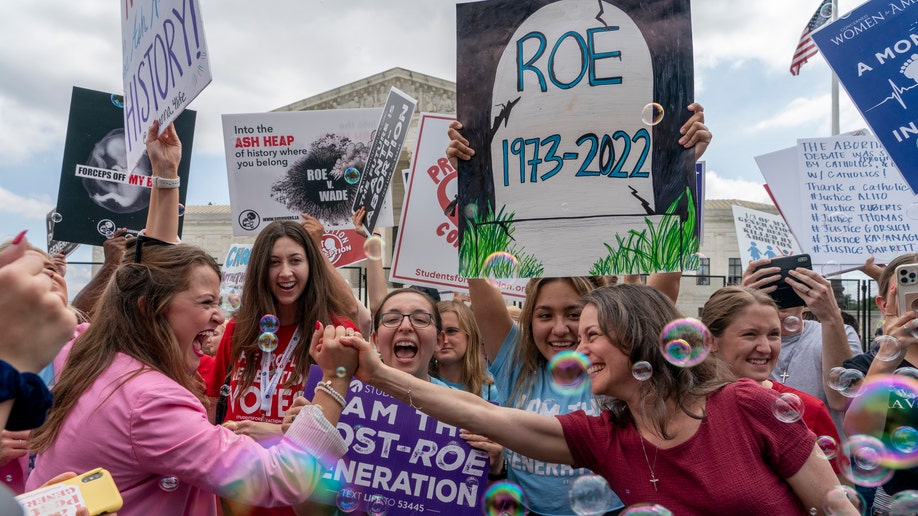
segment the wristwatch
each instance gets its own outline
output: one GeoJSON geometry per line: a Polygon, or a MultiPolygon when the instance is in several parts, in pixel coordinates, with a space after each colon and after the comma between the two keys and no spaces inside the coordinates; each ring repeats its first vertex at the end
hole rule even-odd
{"type": "Polygon", "coordinates": [[[153,182],[152,180],[153,187],[158,188],[168,189],[173,188],[178,188],[181,182],[179,177],[173,178],[166,178],[158,176],[153,176],[153,182]]]}

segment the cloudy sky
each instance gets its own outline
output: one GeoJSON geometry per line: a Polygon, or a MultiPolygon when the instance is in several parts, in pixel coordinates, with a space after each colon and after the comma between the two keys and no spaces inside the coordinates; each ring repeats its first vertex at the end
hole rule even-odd
{"type": "MultiPolygon", "coordinates": [[[[229,203],[220,114],[268,111],[398,66],[455,82],[455,3],[444,0],[200,0],[213,74],[213,83],[190,105],[198,112],[187,204],[229,203]]],[[[801,75],[793,78],[787,70],[800,33],[820,0],[771,0],[767,1],[693,0],[692,5],[696,101],[702,103],[715,140],[705,156],[708,172],[708,198],[738,198],[766,202],[754,156],[795,145],[797,139],[830,135],[830,71],[820,55],[804,66],[801,75]]],[[[6,0],[0,54],[0,242],[27,228],[33,242],[44,244],[44,218],[56,201],[71,90],[73,86],[112,92],[122,92],[119,8],[114,0],[6,0]]],[[[841,131],[866,127],[842,90],[841,131]]],[[[861,2],[839,0],[839,13],[846,13],[861,2]]]]}

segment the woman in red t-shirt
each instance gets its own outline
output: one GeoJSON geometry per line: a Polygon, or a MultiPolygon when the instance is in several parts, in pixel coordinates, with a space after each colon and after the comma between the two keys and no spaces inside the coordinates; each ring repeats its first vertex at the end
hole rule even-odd
{"type": "MultiPolygon", "coordinates": [[[[312,360],[309,355],[310,341],[318,322],[357,328],[347,317],[356,313],[356,301],[347,284],[326,260],[313,234],[322,235],[322,228],[316,219],[306,216],[303,225],[292,221],[274,221],[258,235],[250,254],[240,306],[228,323],[215,358],[216,363],[207,382],[207,395],[214,401],[222,396],[226,398],[226,413],[223,424],[268,446],[282,438],[281,423],[294,398],[302,394],[312,360]],[[270,351],[258,340],[264,332],[261,321],[268,314],[276,317],[276,328],[270,328],[276,337],[276,348],[270,351]]],[[[261,508],[245,507],[224,500],[224,514],[269,515],[293,515],[293,508],[261,508]]]]}

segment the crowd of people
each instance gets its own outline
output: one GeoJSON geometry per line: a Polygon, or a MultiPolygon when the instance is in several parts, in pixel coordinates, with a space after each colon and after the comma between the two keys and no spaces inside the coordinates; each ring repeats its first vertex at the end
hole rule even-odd
{"type": "MultiPolygon", "coordinates": [[[[869,381],[918,364],[915,312],[898,310],[891,273],[899,263],[918,263],[918,255],[906,255],[883,268],[867,263],[882,288],[876,302],[887,318],[882,333],[895,338],[898,353],[890,360],[879,348],[863,354],[853,329],[845,324],[828,280],[808,268],[793,270],[786,281],[806,306],[779,307],[770,295],[778,279],[768,259],[751,262],[739,286],[721,287],[705,303],[701,315],[711,354],[691,366],[672,362],[661,346],[661,332],[683,316],[676,307],[680,274],[651,274],[644,285],[638,276],[532,278],[521,307],[508,306],[500,290],[485,279],[469,279],[467,299],[438,300],[417,287],[389,289],[381,261],[367,260],[368,304],[361,303],[321,251],[322,224],[314,218],[271,222],[259,233],[251,251],[239,307],[227,315],[220,306],[220,267],[205,251],[178,239],[178,189],[159,185],[151,190],[147,228],[134,239],[121,229],[106,241],[103,269],[69,304],[62,260],[28,244],[22,233],[0,248],[0,316],[6,329],[0,340],[0,419],[6,423],[0,441],[0,460],[12,492],[31,490],[100,466],[110,472],[123,499],[122,514],[333,514],[345,508],[309,500],[324,476],[355,444],[335,428],[345,411],[352,382],[363,382],[459,431],[467,444],[488,454],[488,480],[518,487],[525,511],[538,516],[580,514],[569,492],[579,478],[599,474],[611,489],[600,513],[618,514],[637,504],[654,504],[680,514],[895,514],[895,496],[918,487],[914,463],[894,469],[883,482],[859,483],[843,445],[853,433],[887,437],[901,428],[918,428],[914,401],[870,419],[847,411],[851,398],[830,381],[839,370],[858,371],[869,381]],[[551,365],[554,357],[576,351],[585,361],[586,390],[559,390],[551,365]],[[305,389],[311,368],[322,376],[313,389],[305,389]],[[790,403],[790,417],[776,417],[776,404],[790,403]],[[804,307],[816,318],[806,321],[804,307]]],[[[176,179],[182,146],[171,125],[160,136],[155,122],[145,144],[154,176],[176,179]]],[[[711,140],[701,105],[692,104],[678,142],[700,157],[711,140]]],[[[458,121],[451,126],[447,156],[455,160],[473,156],[458,121]]],[[[365,213],[359,209],[352,219],[360,232],[365,213]]]]}

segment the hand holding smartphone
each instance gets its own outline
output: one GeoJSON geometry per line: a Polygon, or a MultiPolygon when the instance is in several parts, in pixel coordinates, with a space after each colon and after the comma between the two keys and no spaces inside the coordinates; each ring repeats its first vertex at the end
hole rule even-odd
{"type": "Polygon", "coordinates": [[[805,306],[805,301],[797,295],[792,286],[784,281],[789,275],[789,271],[798,268],[812,269],[811,259],[809,254],[800,254],[798,255],[785,256],[772,259],[769,263],[755,269],[756,271],[763,268],[780,267],[779,278],[774,284],[776,288],[773,292],[769,293],[770,297],[774,300],[780,309],[791,308],[801,306],[805,306]]]}
{"type": "Polygon", "coordinates": [[[73,478],[19,495],[15,497],[25,510],[26,514],[30,516],[48,516],[55,515],[66,516],[75,515],[78,508],[83,507],[87,508],[92,516],[115,512],[121,508],[123,502],[120,494],[109,472],[102,468],[96,468],[73,478]]]}
{"type": "Polygon", "coordinates": [[[895,271],[894,276],[897,294],[898,315],[903,316],[906,312],[918,310],[918,264],[903,264],[898,266],[895,271]]]}

